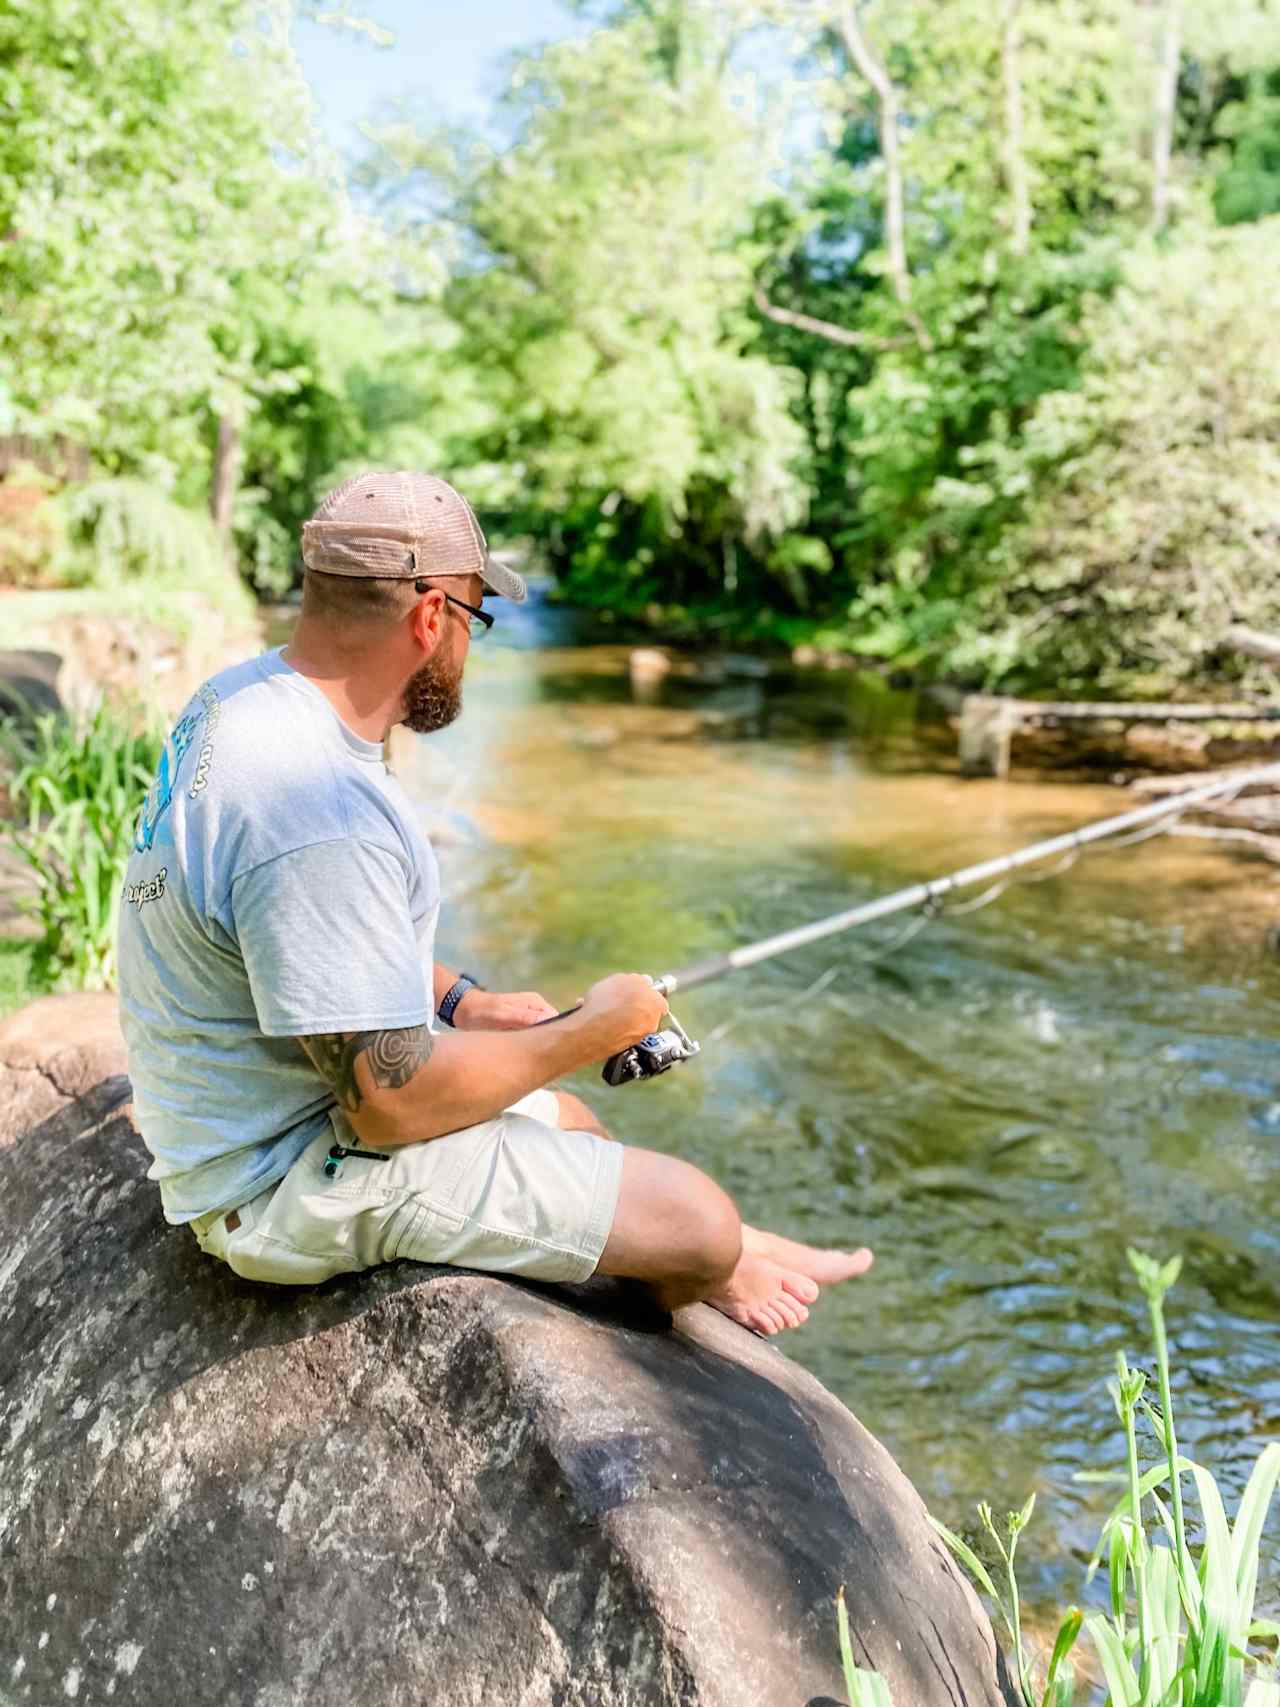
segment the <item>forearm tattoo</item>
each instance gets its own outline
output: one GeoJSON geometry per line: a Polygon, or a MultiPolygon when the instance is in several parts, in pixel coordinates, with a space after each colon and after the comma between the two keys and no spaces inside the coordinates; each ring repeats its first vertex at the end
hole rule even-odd
{"type": "Polygon", "coordinates": [[[341,1107],[348,1113],[356,1113],[363,1103],[363,1094],[356,1075],[357,1062],[362,1055],[366,1057],[369,1078],[376,1088],[402,1088],[430,1058],[435,1039],[425,1024],[411,1028],[316,1035],[299,1038],[300,1043],[322,1076],[332,1088],[341,1107]]]}

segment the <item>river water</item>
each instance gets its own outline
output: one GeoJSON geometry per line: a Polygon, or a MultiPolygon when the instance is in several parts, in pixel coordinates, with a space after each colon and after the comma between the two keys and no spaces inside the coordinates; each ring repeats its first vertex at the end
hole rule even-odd
{"type": "MultiPolygon", "coordinates": [[[[586,1074],[576,1083],[622,1139],[687,1156],[733,1192],[747,1219],[820,1244],[869,1243],[878,1256],[873,1274],[824,1296],[807,1327],[780,1340],[886,1442],[939,1517],[971,1536],[979,1498],[1004,1512],[1038,1493],[1037,1517],[1023,1543],[1029,1599],[1043,1609],[1081,1597],[1082,1569],[1114,1492],[1074,1481],[1075,1472],[1123,1462],[1106,1383],[1117,1348],[1146,1361],[1145,1319],[1124,1254],[1129,1243],[1186,1261],[1169,1309],[1183,1444],[1218,1473],[1230,1505],[1257,1451],[1280,1431],[1280,1238],[1280,962],[1262,947],[1265,927],[1280,918],[1280,888],[1270,867],[1163,836],[1009,892],[985,910],[943,918],[879,961],[866,958],[899,933],[895,923],[826,943],[676,999],[676,1013],[705,1047],[700,1060],[648,1084],[611,1091],[586,1074]]],[[[562,1006],[608,970],[662,971],[1132,805],[1117,788],[1040,781],[968,782],[955,775],[953,734],[919,725],[913,700],[866,678],[820,673],[665,684],[637,700],[621,647],[573,644],[568,618],[499,605],[495,634],[473,646],[461,723],[415,746],[405,777],[435,836],[446,884],[440,953],[508,988],[537,987],[562,1006]]]]}

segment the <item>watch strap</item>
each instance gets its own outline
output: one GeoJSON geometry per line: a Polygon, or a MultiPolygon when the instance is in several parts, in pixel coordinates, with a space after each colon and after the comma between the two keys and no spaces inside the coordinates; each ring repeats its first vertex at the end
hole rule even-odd
{"type": "Polygon", "coordinates": [[[454,1013],[464,996],[472,989],[485,989],[479,980],[464,972],[460,974],[441,1000],[438,1006],[437,1013],[441,1022],[452,1027],[454,1013]]]}

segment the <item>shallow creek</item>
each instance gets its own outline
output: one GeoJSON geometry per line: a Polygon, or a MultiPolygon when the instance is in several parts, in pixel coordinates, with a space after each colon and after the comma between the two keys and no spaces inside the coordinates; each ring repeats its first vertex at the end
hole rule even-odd
{"type": "MultiPolygon", "coordinates": [[[[749,1219],[820,1244],[868,1242],[878,1255],[872,1276],[831,1293],[786,1344],[884,1440],[941,1518],[971,1534],[977,1499],[1006,1511],[1038,1491],[1038,1514],[1024,1544],[1030,1600],[1043,1608],[1080,1598],[1082,1568],[1113,1492],[1073,1481],[1078,1469],[1119,1466],[1122,1451],[1105,1385],[1117,1347],[1145,1362],[1148,1344],[1124,1245],[1184,1254],[1187,1271],[1169,1303],[1184,1446],[1215,1468],[1232,1497],[1260,1445],[1280,1431],[1280,1238],[1280,963],[1262,948],[1265,926],[1280,919],[1280,886],[1266,865],[1163,837],[1010,892],[986,910],[944,918],[874,965],[865,957],[897,934],[900,921],[815,947],[675,1000],[676,1012],[705,1047],[702,1059],[655,1082],[612,1092],[585,1075],[577,1085],[624,1140],[686,1155],[728,1186],[749,1219]]],[[[708,685],[670,680],[638,702],[621,648],[562,644],[552,616],[501,608],[494,636],[473,648],[462,722],[415,747],[404,777],[435,835],[446,882],[440,953],[511,988],[537,987],[562,1005],[610,969],[665,970],[1131,805],[1118,789],[1040,781],[966,782],[954,775],[954,736],[919,726],[911,699],[849,676],[817,673],[708,685]]],[[[1275,1602],[1275,1546],[1262,1597],[1275,1602]]]]}

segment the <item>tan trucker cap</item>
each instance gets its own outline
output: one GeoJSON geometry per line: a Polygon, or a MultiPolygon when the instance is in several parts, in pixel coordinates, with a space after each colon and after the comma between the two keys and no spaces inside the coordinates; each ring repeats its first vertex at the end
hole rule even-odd
{"type": "Polygon", "coordinates": [[[486,591],[520,602],[526,598],[526,585],[522,576],[490,557],[486,539],[469,504],[456,489],[442,479],[425,473],[371,471],[348,480],[324,497],[313,517],[303,524],[302,553],[305,566],[317,572],[353,577],[432,578],[481,574],[486,591]]]}

